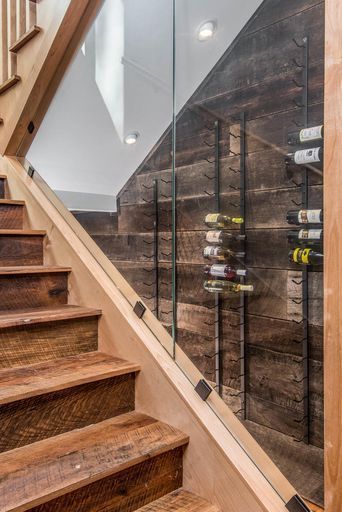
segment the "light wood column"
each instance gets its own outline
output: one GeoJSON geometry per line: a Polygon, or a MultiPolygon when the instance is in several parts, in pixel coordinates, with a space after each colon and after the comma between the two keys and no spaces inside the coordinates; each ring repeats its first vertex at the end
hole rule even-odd
{"type": "Polygon", "coordinates": [[[325,175],[324,198],[325,264],[324,292],[325,306],[325,339],[324,343],[325,403],[325,488],[326,512],[336,512],[342,510],[342,4],[341,0],[326,0],[326,34],[325,51],[326,55],[325,84],[325,164],[324,171],[325,175]]]}

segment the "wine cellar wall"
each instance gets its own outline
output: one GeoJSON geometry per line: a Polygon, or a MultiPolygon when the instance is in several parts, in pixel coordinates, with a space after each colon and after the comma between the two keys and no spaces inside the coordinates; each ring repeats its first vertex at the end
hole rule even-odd
{"type": "MultiPolygon", "coordinates": [[[[287,212],[303,208],[303,170],[298,166],[285,166],[285,155],[293,150],[288,145],[288,135],[306,126],[323,125],[324,43],[324,2],[315,0],[265,0],[262,5],[177,117],[176,133],[177,287],[177,341],[209,381],[215,383],[219,366],[222,396],[280,468],[303,496],[319,504],[323,502],[323,285],[321,266],[310,267],[306,277],[303,267],[289,260],[288,232],[294,228],[287,223],[287,212]],[[236,217],[241,205],[240,173],[242,156],[245,160],[245,257],[243,265],[255,290],[246,296],[244,366],[241,365],[241,331],[240,296],[220,300],[221,359],[217,358],[215,338],[215,295],[204,290],[203,251],[206,244],[206,227],[203,222],[207,214],[218,213],[236,217]],[[220,212],[215,212],[215,150],[220,161],[220,212]],[[305,84],[303,42],[306,37],[309,42],[307,56],[307,80],[305,84]],[[215,125],[220,122],[220,143],[215,145],[215,125]],[[307,301],[308,321],[303,318],[303,300],[307,301]],[[245,137],[245,154],[241,155],[241,136],[245,137]],[[305,338],[307,342],[308,359],[302,349],[305,338]],[[241,132],[241,115],[245,119],[245,133],[241,132]],[[241,378],[245,382],[245,394],[241,394],[241,378]],[[307,283],[307,294],[302,293],[307,283]]],[[[172,133],[170,128],[119,194],[117,219],[98,223],[95,214],[76,215],[108,256],[170,331],[172,322],[172,214],[171,209],[172,133]],[[156,197],[155,180],[158,184],[156,197]]],[[[308,168],[307,208],[322,209],[322,172],[308,168]]]]}

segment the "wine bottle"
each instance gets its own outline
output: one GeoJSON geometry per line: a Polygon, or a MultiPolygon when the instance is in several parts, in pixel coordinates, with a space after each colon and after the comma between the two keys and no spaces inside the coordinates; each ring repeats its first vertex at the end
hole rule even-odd
{"type": "Polygon", "coordinates": [[[319,125],[321,126],[316,126],[308,128],[303,129],[298,132],[293,132],[288,135],[288,144],[292,146],[309,143],[310,142],[319,141],[323,140],[324,136],[324,125],[319,125]]]}
{"type": "Polygon", "coordinates": [[[245,235],[230,233],[220,230],[221,231],[213,230],[212,231],[208,231],[206,235],[206,241],[210,244],[216,244],[225,246],[226,245],[233,241],[238,241],[246,239],[245,235]]]}
{"type": "Polygon", "coordinates": [[[204,288],[209,292],[214,293],[235,294],[241,292],[247,291],[252,292],[254,289],[253,285],[244,285],[242,284],[219,280],[207,280],[204,284],[204,288]]]}
{"type": "Polygon", "coordinates": [[[318,209],[312,210],[304,209],[302,210],[292,210],[287,212],[287,220],[288,224],[300,225],[301,224],[323,224],[323,209],[318,209]]]}
{"type": "Polygon", "coordinates": [[[303,243],[317,244],[323,242],[323,229],[302,229],[298,231],[289,231],[287,236],[289,243],[296,244],[305,242],[303,243]]]}
{"type": "Polygon", "coordinates": [[[219,264],[213,265],[207,265],[204,269],[204,273],[210,277],[216,280],[221,279],[229,281],[233,281],[240,276],[246,277],[248,271],[244,269],[236,269],[227,265],[219,264]]]}
{"type": "Polygon", "coordinates": [[[322,253],[317,252],[309,248],[305,248],[297,247],[297,248],[289,252],[289,258],[290,262],[307,265],[322,265],[324,257],[322,253]]]}
{"type": "Polygon", "coordinates": [[[323,147],[316,147],[314,148],[306,149],[297,151],[293,153],[290,153],[285,156],[285,162],[287,166],[294,165],[304,165],[315,164],[317,163],[322,164],[323,160],[323,147]]]}
{"type": "Polygon", "coordinates": [[[228,258],[241,258],[245,257],[245,253],[243,252],[235,252],[229,249],[225,249],[219,246],[208,246],[204,249],[203,254],[204,259],[214,260],[224,261],[228,258]]]}
{"type": "Polygon", "coordinates": [[[205,223],[208,227],[213,228],[217,228],[222,229],[226,228],[231,227],[232,224],[242,224],[244,223],[244,219],[240,217],[230,217],[226,215],[218,214],[208,214],[205,218],[205,223]]]}

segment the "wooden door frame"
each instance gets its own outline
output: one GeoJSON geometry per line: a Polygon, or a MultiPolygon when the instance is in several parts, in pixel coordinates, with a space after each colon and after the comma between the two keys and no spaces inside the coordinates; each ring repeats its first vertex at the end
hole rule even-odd
{"type": "Polygon", "coordinates": [[[338,512],[342,510],[342,318],[341,314],[342,294],[342,283],[340,279],[342,273],[342,115],[342,0],[326,0],[325,61],[325,122],[324,211],[325,270],[324,275],[324,367],[325,463],[325,512],[338,512]]]}

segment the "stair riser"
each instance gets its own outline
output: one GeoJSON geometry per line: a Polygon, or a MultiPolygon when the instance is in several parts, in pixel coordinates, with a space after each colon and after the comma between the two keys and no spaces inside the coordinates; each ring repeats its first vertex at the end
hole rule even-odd
{"type": "Polygon", "coordinates": [[[43,248],[44,236],[32,236],[18,235],[8,236],[0,235],[0,266],[32,266],[43,265],[43,248]]]}
{"type": "Polygon", "coordinates": [[[67,432],[76,429],[84,427],[134,410],[135,402],[135,373],[103,380],[31,398],[0,406],[0,452],[6,451],[67,432]]]}
{"type": "Polygon", "coordinates": [[[5,197],[5,180],[0,178],[0,199],[4,199],[5,197]]]}
{"type": "Polygon", "coordinates": [[[13,204],[9,205],[5,204],[0,204],[0,229],[23,229],[24,211],[24,205],[17,205],[13,204]]]}
{"type": "Polygon", "coordinates": [[[57,273],[33,274],[24,274],[0,275],[0,310],[12,310],[29,308],[57,306],[67,303],[68,297],[68,272],[55,272],[57,273]]]}
{"type": "Polygon", "coordinates": [[[181,447],[158,456],[136,465],[113,476],[105,478],[66,495],[36,507],[27,510],[34,512],[103,512],[104,510],[112,512],[132,512],[145,505],[182,486],[183,471],[182,466],[183,448],[181,447]]]}
{"type": "Polygon", "coordinates": [[[51,322],[32,325],[28,324],[23,326],[9,328],[0,330],[0,368],[17,367],[79,354],[89,352],[96,351],[98,347],[98,321],[97,317],[91,317],[65,321],[51,322]]]}

